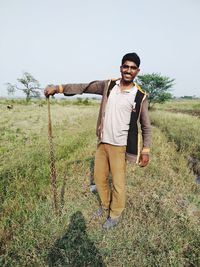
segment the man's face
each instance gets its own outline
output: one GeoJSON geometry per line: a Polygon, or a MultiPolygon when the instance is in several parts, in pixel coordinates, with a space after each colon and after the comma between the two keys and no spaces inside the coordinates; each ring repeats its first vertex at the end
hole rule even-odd
{"type": "Polygon", "coordinates": [[[123,65],[120,68],[120,70],[122,78],[123,81],[128,83],[134,81],[132,80],[136,77],[140,70],[134,62],[130,61],[126,60],[128,61],[125,61],[123,65]]]}

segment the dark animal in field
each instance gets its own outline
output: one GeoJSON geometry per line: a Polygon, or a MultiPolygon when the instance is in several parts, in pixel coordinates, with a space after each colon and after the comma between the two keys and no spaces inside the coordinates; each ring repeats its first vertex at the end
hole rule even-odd
{"type": "Polygon", "coordinates": [[[8,110],[13,109],[13,105],[7,105],[7,109],[10,109],[8,110]]]}

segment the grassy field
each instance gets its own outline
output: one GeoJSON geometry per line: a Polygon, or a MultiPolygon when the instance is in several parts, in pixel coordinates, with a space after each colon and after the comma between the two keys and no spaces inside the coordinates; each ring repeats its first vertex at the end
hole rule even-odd
{"type": "Polygon", "coordinates": [[[200,123],[199,119],[200,113],[200,100],[173,100],[162,105],[157,103],[156,109],[151,113],[151,120],[153,125],[154,125],[163,131],[170,141],[175,143],[177,149],[180,153],[184,154],[188,161],[189,167],[200,177],[200,123]]]}
{"type": "Polygon", "coordinates": [[[101,226],[104,220],[93,219],[92,214],[98,206],[97,196],[89,191],[89,179],[91,174],[96,144],[95,129],[98,110],[98,105],[75,105],[54,103],[52,107],[53,132],[56,157],[56,164],[58,176],[58,191],[60,216],[55,215],[52,205],[52,195],[49,177],[49,171],[47,123],[47,105],[43,101],[41,105],[37,102],[26,105],[22,103],[14,104],[14,109],[8,110],[5,102],[0,102],[1,115],[0,122],[0,193],[0,266],[110,266],[114,267],[127,266],[164,266],[200,266],[200,185],[195,183],[195,176],[188,167],[186,152],[197,157],[199,142],[197,120],[190,122],[190,118],[176,118],[176,137],[190,128],[184,125],[190,125],[195,132],[188,133],[188,138],[193,142],[181,144],[186,138],[180,138],[181,148],[177,149],[176,139],[169,136],[172,128],[167,132],[167,127],[173,127],[174,121],[170,121],[165,112],[160,113],[152,112],[153,130],[153,142],[151,154],[151,162],[147,168],[142,169],[134,165],[128,164],[127,169],[127,206],[120,224],[112,230],[106,232],[101,226]],[[163,118],[163,125],[159,120],[159,113],[163,118]]]}
{"type": "Polygon", "coordinates": [[[165,132],[169,139],[177,145],[177,149],[186,154],[196,158],[200,160],[200,121],[198,117],[191,116],[186,114],[178,113],[173,113],[159,110],[151,113],[151,120],[154,125],[158,127],[163,131],[165,132]]]}
{"type": "Polygon", "coordinates": [[[200,116],[200,99],[191,99],[186,100],[182,99],[176,100],[178,99],[172,99],[172,100],[167,102],[163,104],[156,104],[155,106],[157,110],[165,110],[173,112],[179,112],[196,116],[200,116]]]}

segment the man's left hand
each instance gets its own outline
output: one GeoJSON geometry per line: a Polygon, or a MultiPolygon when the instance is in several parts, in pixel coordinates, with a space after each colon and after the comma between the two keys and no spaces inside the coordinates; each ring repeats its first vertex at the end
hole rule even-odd
{"type": "Polygon", "coordinates": [[[148,165],[149,161],[149,154],[141,154],[140,156],[139,165],[140,167],[144,167],[148,165]]]}

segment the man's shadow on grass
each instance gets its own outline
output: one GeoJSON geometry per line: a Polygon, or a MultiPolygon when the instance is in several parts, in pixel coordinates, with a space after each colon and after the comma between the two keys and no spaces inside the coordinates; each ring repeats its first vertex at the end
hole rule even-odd
{"type": "Polygon", "coordinates": [[[47,262],[50,267],[58,266],[73,267],[87,266],[96,267],[105,267],[102,257],[92,241],[88,237],[86,230],[86,226],[84,217],[80,211],[74,213],[71,217],[70,223],[66,232],[65,235],[56,241],[48,256],[47,262]]]}

